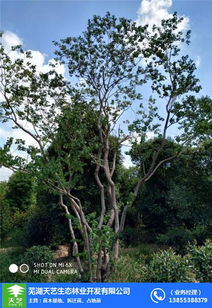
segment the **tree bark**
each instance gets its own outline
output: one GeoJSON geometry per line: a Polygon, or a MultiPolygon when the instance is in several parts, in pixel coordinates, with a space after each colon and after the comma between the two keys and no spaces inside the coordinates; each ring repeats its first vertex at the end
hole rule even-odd
{"type": "MultiPolygon", "coordinates": [[[[73,241],[73,256],[77,257],[76,258],[76,259],[81,276],[84,272],[80,258],[78,255],[79,251],[78,247],[78,243],[77,243],[74,231],[72,224],[71,218],[69,217],[68,219],[69,229],[71,236],[71,237],[73,241]]],[[[64,204],[63,199],[63,197],[61,193],[60,195],[60,203],[61,205],[64,209],[66,214],[70,216],[70,213],[68,207],[64,204]]]]}

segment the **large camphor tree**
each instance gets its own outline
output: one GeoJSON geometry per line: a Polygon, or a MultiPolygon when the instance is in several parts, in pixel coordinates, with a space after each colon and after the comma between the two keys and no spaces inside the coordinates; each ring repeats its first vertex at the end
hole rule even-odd
{"type": "Polygon", "coordinates": [[[194,62],[186,55],[181,55],[181,44],[189,44],[190,32],[184,33],[177,30],[182,20],[175,13],[171,19],[163,20],[160,27],[154,26],[151,30],[146,26],[140,26],[130,20],[124,18],[118,19],[108,13],[103,17],[95,16],[88,22],[87,29],[78,37],[69,37],[55,43],[57,59],[67,66],[70,77],[68,81],[56,72],[53,62],[51,71],[40,74],[30,60],[30,53],[16,46],[20,56],[14,59],[1,48],[1,108],[0,117],[2,122],[12,122],[14,128],[22,131],[32,138],[33,142],[30,146],[22,139],[9,138],[0,151],[0,165],[6,167],[35,175],[58,194],[60,202],[68,221],[73,253],[76,259],[80,275],[89,281],[104,281],[110,269],[111,260],[115,261],[119,255],[119,238],[124,229],[125,220],[128,208],[133,206],[140,189],[154,174],[162,164],[180,155],[180,148],[173,155],[159,159],[167,141],[168,130],[172,125],[180,128],[177,140],[180,144],[192,145],[197,139],[197,132],[191,129],[190,122],[195,123],[202,118],[196,116],[195,108],[201,111],[201,106],[191,93],[199,91],[198,81],[194,74],[196,68],[194,62]],[[123,205],[115,177],[117,166],[117,154],[124,143],[132,144],[143,141],[150,131],[162,141],[152,150],[151,162],[148,167],[142,166],[143,172],[136,175],[136,184],[123,205]],[[99,191],[99,209],[97,209],[97,217],[93,217],[86,210],[80,199],[80,190],[87,188],[80,186],[80,177],[86,170],[88,163],[93,166],[96,185],[99,191]],[[133,107],[135,113],[130,122],[130,111],[133,107]],[[144,99],[143,93],[149,93],[149,100],[144,99]],[[83,248],[79,243],[79,239],[83,242],[83,248]],[[14,153],[15,145],[18,151],[14,153]]]}

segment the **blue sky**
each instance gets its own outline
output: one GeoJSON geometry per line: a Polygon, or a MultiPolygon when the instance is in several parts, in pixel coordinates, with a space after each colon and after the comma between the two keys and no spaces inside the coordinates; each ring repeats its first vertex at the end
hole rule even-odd
{"type": "MultiPolygon", "coordinates": [[[[14,1],[0,1],[1,9],[1,19],[0,24],[1,30],[14,34],[22,41],[25,48],[40,52],[35,55],[42,55],[45,62],[40,64],[43,65],[50,59],[54,57],[54,47],[51,41],[71,36],[79,35],[85,29],[88,18],[91,18],[93,14],[104,15],[107,10],[119,17],[125,17],[134,20],[146,20],[151,23],[161,17],[160,14],[165,16],[176,11],[187,18],[187,27],[192,30],[192,44],[187,51],[192,58],[196,61],[198,67],[197,71],[197,75],[200,80],[203,89],[199,95],[207,95],[212,96],[212,20],[212,0],[141,0],[109,0],[105,1],[101,0],[92,1],[88,0],[82,1],[60,0],[45,0],[41,1],[35,0],[22,1],[18,0],[14,1]],[[144,7],[149,8],[144,14],[144,7]],[[138,12],[140,7],[140,13],[138,12]]],[[[5,178],[1,169],[0,180],[5,178]]],[[[0,134],[1,143],[3,129],[0,134]]]]}
{"type": "MultiPolygon", "coordinates": [[[[1,1],[1,28],[16,33],[23,41],[25,47],[34,50],[38,50],[47,55],[46,59],[53,57],[53,53],[54,47],[51,41],[69,36],[78,35],[85,27],[88,19],[94,14],[98,14],[102,15],[108,10],[118,16],[122,16],[130,18],[134,20],[137,18],[137,13],[141,0],[132,0],[128,1],[114,0],[105,1],[101,0],[91,1],[72,1],[68,0],[52,1],[45,0],[41,1],[34,0],[22,1],[17,0],[15,1],[1,1]]],[[[212,1],[196,0],[174,0],[169,10],[171,12],[177,11],[181,15],[189,16],[189,26],[192,31],[192,43],[189,52],[194,59],[200,59],[200,63],[197,74],[201,80],[204,94],[212,95],[212,75],[211,71],[212,65],[212,36],[211,32],[212,26],[212,1]]],[[[162,0],[156,0],[159,2],[162,0]]]]}
{"type": "MultiPolygon", "coordinates": [[[[141,0],[133,0],[127,1],[115,0],[77,1],[65,0],[67,1],[45,0],[41,1],[35,0],[22,1],[18,0],[14,1],[1,1],[1,29],[5,31],[10,31],[14,33],[22,39],[25,48],[33,50],[37,50],[46,55],[46,60],[53,57],[54,46],[51,41],[80,34],[86,26],[87,20],[94,14],[98,14],[103,15],[106,11],[110,11],[117,16],[130,18],[136,20],[141,0]]],[[[190,55],[199,62],[197,73],[203,87],[202,93],[212,95],[212,74],[211,70],[212,66],[212,6],[212,0],[172,0],[152,0],[158,2],[172,2],[172,5],[167,9],[170,13],[177,11],[179,15],[184,15],[189,18],[189,27],[192,31],[192,43],[188,50],[190,55]]]]}

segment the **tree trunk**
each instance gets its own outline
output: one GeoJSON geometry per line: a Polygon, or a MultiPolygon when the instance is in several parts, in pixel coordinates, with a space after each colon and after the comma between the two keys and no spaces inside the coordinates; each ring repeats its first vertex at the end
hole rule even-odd
{"type": "MultiPolygon", "coordinates": [[[[68,221],[69,229],[73,243],[73,255],[74,257],[75,255],[78,266],[80,274],[81,276],[84,272],[84,268],[83,270],[82,264],[80,258],[78,254],[79,254],[78,243],[77,243],[74,231],[72,224],[71,218],[69,216],[68,221]]],[[[68,207],[64,204],[63,199],[62,193],[60,196],[60,203],[61,205],[64,209],[66,214],[70,216],[70,213],[68,207]]]]}

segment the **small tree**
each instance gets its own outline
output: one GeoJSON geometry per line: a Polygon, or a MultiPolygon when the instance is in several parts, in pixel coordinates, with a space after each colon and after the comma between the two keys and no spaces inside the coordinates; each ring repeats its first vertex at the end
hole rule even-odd
{"type": "MultiPolygon", "coordinates": [[[[142,185],[151,178],[157,169],[165,162],[174,158],[177,153],[160,161],[160,155],[166,143],[168,128],[183,121],[186,116],[182,99],[183,95],[192,91],[198,91],[197,80],[194,75],[195,65],[189,57],[180,55],[180,43],[189,43],[190,31],[185,34],[177,30],[182,20],[175,13],[171,19],[162,21],[161,27],[154,26],[151,31],[124,18],[118,19],[108,13],[103,17],[94,16],[88,23],[87,30],[78,38],[67,38],[56,44],[60,49],[55,53],[67,66],[74,86],[64,82],[63,78],[57,74],[53,67],[49,74],[38,73],[33,65],[21,58],[14,61],[1,49],[2,75],[2,88],[3,100],[1,104],[1,121],[11,120],[15,126],[31,136],[38,146],[26,146],[23,140],[15,140],[19,150],[24,151],[30,155],[29,161],[19,156],[13,157],[9,151],[12,144],[11,137],[1,150],[1,164],[14,170],[21,169],[25,172],[39,172],[47,184],[60,194],[60,203],[68,218],[70,234],[73,242],[73,253],[76,257],[80,273],[88,272],[90,281],[103,281],[108,272],[111,258],[119,258],[119,236],[123,230],[128,207],[132,206],[142,185]],[[114,175],[117,168],[117,154],[122,144],[126,141],[133,143],[133,137],[144,138],[148,130],[161,137],[161,143],[152,151],[152,160],[150,166],[138,180],[135,188],[129,195],[125,205],[122,209],[118,206],[117,186],[114,180],[114,175]],[[85,166],[86,158],[95,166],[94,176],[100,193],[101,213],[97,222],[86,215],[83,205],[74,192],[78,185],[79,175],[85,166]],[[137,119],[133,122],[121,123],[121,117],[133,105],[137,109],[137,119]],[[87,263],[82,261],[73,224],[78,227],[83,240],[87,263]],[[141,89],[146,82],[150,87],[151,96],[147,102],[142,101],[141,89]],[[59,127],[64,126],[70,134],[58,135],[59,127]],[[96,127],[97,133],[88,138],[91,127],[96,127]],[[52,155],[48,149],[49,144],[53,145],[52,155]],[[22,125],[23,121],[27,121],[29,128],[22,125]],[[160,115],[160,102],[163,110],[160,115]],[[61,121],[61,114],[66,117],[61,121]]],[[[190,142],[192,135],[187,136],[186,132],[180,136],[184,143],[190,142]]],[[[30,53],[19,50],[28,61],[30,53]]]]}

